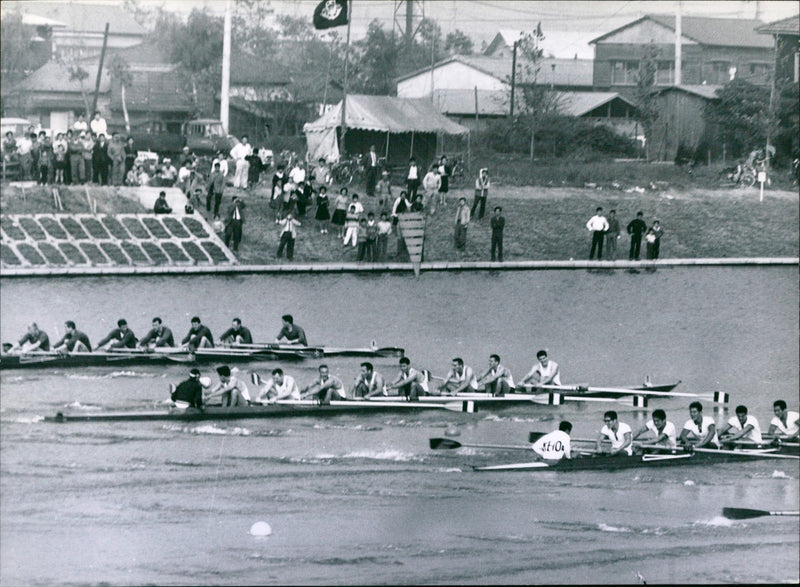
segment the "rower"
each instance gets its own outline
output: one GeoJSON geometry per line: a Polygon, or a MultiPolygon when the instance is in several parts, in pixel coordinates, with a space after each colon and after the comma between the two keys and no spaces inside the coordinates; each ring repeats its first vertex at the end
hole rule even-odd
{"type": "Polygon", "coordinates": [[[572,424],[566,420],[560,422],[558,430],[549,433],[536,440],[532,447],[533,450],[541,460],[548,462],[557,462],[564,458],[571,459],[571,444],[570,435],[572,428],[572,424]]]}
{"type": "Polygon", "coordinates": [[[773,409],[775,417],[771,420],[768,433],[783,440],[789,439],[796,440],[800,437],[800,414],[796,411],[788,411],[786,402],[783,400],[776,400],[773,404],[773,409]]]}
{"type": "Polygon", "coordinates": [[[599,452],[601,449],[601,443],[605,440],[611,443],[610,448],[608,451],[610,455],[632,455],[632,432],[630,426],[618,420],[618,415],[616,411],[611,410],[604,413],[604,425],[599,434],[596,447],[599,452]]]}
{"type": "Polygon", "coordinates": [[[213,390],[204,398],[206,402],[213,397],[220,395],[222,399],[221,406],[226,407],[249,406],[251,399],[249,391],[245,382],[232,375],[230,367],[226,365],[222,365],[216,369],[219,378],[219,382],[213,390]]]}
{"type": "Polygon", "coordinates": [[[490,393],[493,396],[503,396],[507,393],[513,393],[515,388],[513,377],[509,369],[501,365],[499,355],[493,353],[489,358],[489,366],[487,370],[477,378],[477,384],[480,388],[482,384],[486,393],[490,393]]]}
{"type": "Polygon", "coordinates": [[[220,339],[220,343],[225,344],[252,344],[253,342],[252,336],[250,330],[242,325],[241,319],[237,317],[232,319],[232,326],[221,335],[220,339]]]}
{"type": "Polygon", "coordinates": [[[84,333],[76,329],[76,324],[72,321],[65,321],[66,332],[63,338],[54,344],[54,350],[60,352],[91,352],[91,345],[88,336],[84,333]]]}
{"type": "Polygon", "coordinates": [[[536,388],[542,385],[561,385],[559,366],[555,361],[549,360],[548,355],[546,350],[539,350],[536,356],[538,362],[533,366],[528,374],[522,380],[521,384],[530,384],[536,388]]]}
{"type": "Polygon", "coordinates": [[[178,385],[171,394],[171,399],[174,403],[176,408],[181,409],[185,409],[191,407],[201,409],[203,406],[203,384],[209,385],[211,381],[206,378],[201,378],[201,372],[197,369],[192,369],[189,374],[189,378],[178,385]]]}
{"type": "Polygon", "coordinates": [[[719,438],[722,443],[727,443],[738,440],[742,440],[760,444],[763,442],[760,426],[756,418],[748,413],[747,407],[743,405],[738,405],[735,410],[735,416],[729,419],[728,421],[719,432],[719,438]]]}
{"type": "Polygon", "coordinates": [[[274,403],[279,400],[284,400],[288,399],[295,400],[300,400],[300,393],[295,380],[292,376],[285,375],[282,369],[278,368],[272,370],[272,377],[263,387],[256,400],[264,405],[274,403]]]}
{"type": "Polygon", "coordinates": [[[677,434],[675,425],[667,419],[664,409],[657,409],[652,412],[652,418],[633,435],[633,440],[646,433],[652,433],[653,436],[648,439],[648,444],[662,445],[663,447],[675,449],[677,441],[677,434]]]}
{"type": "Polygon", "coordinates": [[[440,394],[451,395],[457,395],[462,392],[478,392],[478,386],[477,379],[472,368],[464,364],[463,359],[458,356],[451,361],[451,368],[442,384],[438,388],[440,394]]]}
{"type": "Polygon", "coordinates": [[[690,404],[689,409],[690,419],[686,421],[679,438],[680,444],[708,448],[718,448],[719,444],[716,432],[716,426],[713,419],[702,414],[703,408],[701,402],[695,401],[690,404]]]}
{"type": "Polygon", "coordinates": [[[50,351],[50,346],[49,337],[45,332],[39,329],[37,324],[34,322],[27,327],[27,333],[21,338],[17,344],[11,347],[7,352],[11,353],[21,352],[24,353],[35,351],[50,351]]]}
{"type": "Polygon", "coordinates": [[[375,371],[372,363],[368,362],[363,362],[360,366],[360,373],[352,390],[351,394],[353,398],[358,399],[362,398],[367,399],[377,395],[387,395],[384,378],[380,373],[375,371]]]}
{"type": "Polygon", "coordinates": [[[126,319],[121,319],[117,321],[117,328],[113,329],[109,334],[98,343],[95,350],[100,350],[104,345],[108,344],[107,350],[127,348],[132,349],[136,347],[137,339],[132,330],[129,329],[126,319]]]}
{"type": "Polygon", "coordinates": [[[199,348],[214,348],[213,336],[208,328],[202,324],[200,318],[196,316],[191,319],[191,326],[188,333],[180,343],[189,350],[193,351],[199,348]]]}
{"type": "Polygon", "coordinates": [[[160,317],[154,317],[152,320],[152,329],[139,342],[139,347],[146,348],[152,350],[158,347],[174,347],[174,339],[172,331],[168,327],[164,326],[160,317]]]}
{"type": "Polygon", "coordinates": [[[347,399],[342,381],[339,377],[330,374],[328,365],[323,364],[318,367],[319,376],[318,379],[311,383],[300,391],[302,400],[311,395],[316,395],[321,405],[330,405],[331,400],[343,400],[347,399]]]}
{"type": "Polygon", "coordinates": [[[427,381],[425,375],[421,372],[411,367],[409,357],[402,357],[399,361],[399,366],[400,372],[394,381],[387,387],[387,391],[394,389],[398,390],[398,395],[402,395],[411,401],[416,401],[420,395],[427,395],[428,391],[427,381]]]}
{"type": "Polygon", "coordinates": [[[288,344],[294,344],[304,346],[308,346],[306,335],[302,327],[294,324],[292,315],[287,314],[282,316],[283,327],[278,334],[275,340],[277,344],[282,338],[286,338],[288,344]]]}

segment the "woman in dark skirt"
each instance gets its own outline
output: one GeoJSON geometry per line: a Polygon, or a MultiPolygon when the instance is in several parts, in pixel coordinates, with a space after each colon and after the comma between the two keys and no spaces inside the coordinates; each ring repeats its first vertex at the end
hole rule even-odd
{"type": "Polygon", "coordinates": [[[348,188],[342,187],[340,190],[340,194],[335,201],[335,207],[331,222],[332,224],[337,226],[337,238],[343,238],[344,234],[344,227],[347,213],[348,199],[348,188]]]}
{"type": "Polygon", "coordinates": [[[327,226],[330,219],[329,207],[329,199],[327,195],[327,189],[324,185],[320,185],[316,200],[316,210],[315,217],[321,234],[326,234],[328,230],[327,226]]]}

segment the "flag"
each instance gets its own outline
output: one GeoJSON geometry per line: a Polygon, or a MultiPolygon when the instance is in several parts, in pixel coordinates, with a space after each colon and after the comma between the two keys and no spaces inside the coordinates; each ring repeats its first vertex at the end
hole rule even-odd
{"type": "Polygon", "coordinates": [[[313,24],[316,29],[321,30],[341,26],[348,24],[348,15],[347,0],[323,0],[315,9],[313,17],[313,24]]]}

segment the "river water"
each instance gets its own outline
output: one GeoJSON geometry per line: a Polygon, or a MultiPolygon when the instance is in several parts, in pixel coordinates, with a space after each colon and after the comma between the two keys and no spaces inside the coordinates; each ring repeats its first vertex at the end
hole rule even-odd
{"type": "MultiPolygon", "coordinates": [[[[455,430],[463,443],[524,444],[529,431],[550,431],[562,417],[574,422],[574,437],[594,437],[610,404],[535,405],[474,414],[439,412],[197,423],[45,423],[40,418],[64,409],[93,410],[154,407],[166,397],[167,384],[184,378],[185,366],[0,372],[0,581],[3,585],[114,584],[636,583],[640,574],[648,583],[798,582],[800,535],[797,518],[768,517],[734,522],[721,518],[722,506],[798,510],[798,463],[781,459],[711,466],[582,473],[475,473],[469,465],[530,460],[528,453],[465,449],[432,452],[427,440],[455,430]],[[248,531],[257,520],[270,524],[272,535],[254,538],[248,531]]],[[[193,315],[200,315],[216,336],[238,315],[260,340],[271,340],[280,328],[280,315],[289,311],[307,331],[310,343],[340,346],[393,345],[404,347],[413,364],[443,375],[453,355],[482,370],[492,351],[521,379],[542,347],[561,365],[563,382],[618,386],[639,383],[648,374],[655,384],[681,379],[680,392],[729,391],[732,405],[745,403],[766,429],[774,398],[798,406],[798,268],[663,268],[654,273],[556,271],[536,272],[430,273],[421,277],[336,275],[96,278],[1,281],[0,338],[11,342],[35,319],[53,338],[70,318],[96,342],[123,316],[140,336],[157,314],[182,338],[193,315]]],[[[650,401],[680,427],[687,417],[687,399],[650,401]]],[[[330,368],[349,382],[356,375],[360,359],[331,359],[330,368]]],[[[311,379],[319,360],[284,366],[303,384],[311,379]]],[[[619,406],[620,419],[637,427],[647,413],[619,406]]],[[[396,359],[379,359],[375,366],[391,378],[396,374],[396,359]]],[[[719,423],[733,414],[706,406],[719,423]]],[[[273,363],[241,367],[267,373],[273,363]]]]}

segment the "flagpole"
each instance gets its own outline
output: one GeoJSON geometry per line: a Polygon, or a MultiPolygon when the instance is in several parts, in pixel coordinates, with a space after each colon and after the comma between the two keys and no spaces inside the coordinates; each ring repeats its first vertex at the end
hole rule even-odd
{"type": "Polygon", "coordinates": [[[340,157],[345,151],[346,119],[346,107],[348,87],[348,73],[350,36],[352,16],[352,0],[348,0],[348,16],[346,40],[344,75],[343,90],[342,107],[341,105],[340,157]]]}

